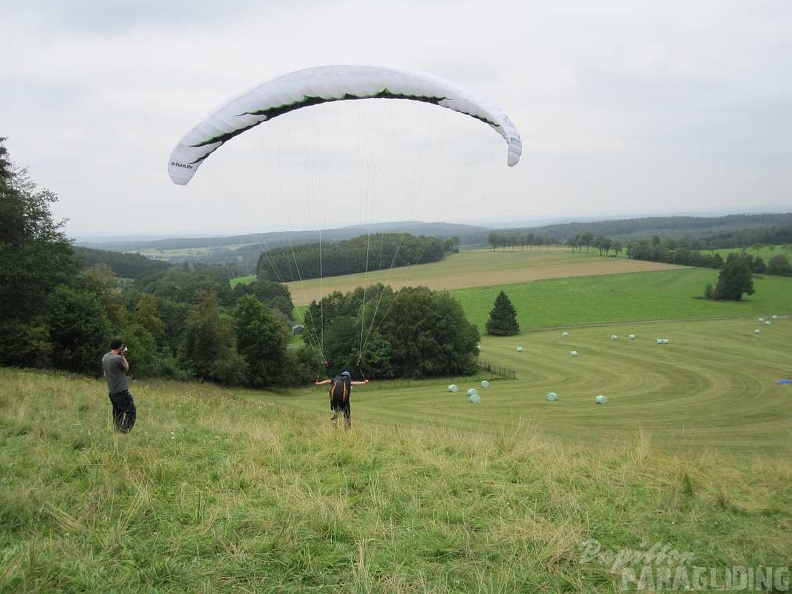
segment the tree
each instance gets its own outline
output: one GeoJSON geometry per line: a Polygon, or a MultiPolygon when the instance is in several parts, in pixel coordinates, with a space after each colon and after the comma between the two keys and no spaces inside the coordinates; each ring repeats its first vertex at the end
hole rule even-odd
{"type": "Polygon", "coordinates": [[[361,288],[346,294],[334,293],[324,298],[320,304],[312,303],[306,314],[306,343],[321,351],[330,373],[336,373],[343,368],[377,378],[407,377],[412,378],[451,375],[470,375],[477,370],[477,345],[479,338],[478,330],[466,319],[461,304],[445,292],[434,292],[425,287],[405,288],[394,294],[388,286],[376,285],[365,290],[361,288]],[[321,318],[321,328],[314,325],[321,318]]]}
{"type": "Polygon", "coordinates": [[[786,256],[782,255],[775,255],[770,258],[767,267],[767,273],[769,274],[786,276],[792,274],[792,267],[786,256]]]}
{"type": "Polygon", "coordinates": [[[48,300],[48,320],[53,347],[52,358],[55,366],[61,369],[97,376],[101,373],[101,357],[106,351],[113,333],[106,306],[100,295],[95,292],[75,286],[62,285],[56,288],[48,300]]]}
{"type": "Polygon", "coordinates": [[[519,334],[520,330],[517,320],[517,314],[513,305],[505,293],[501,291],[496,298],[493,309],[490,312],[490,317],[486,324],[485,328],[488,334],[500,336],[510,336],[519,334]]]}
{"type": "Polygon", "coordinates": [[[0,363],[16,365],[35,365],[38,357],[46,358],[51,347],[45,338],[49,332],[46,323],[48,298],[58,286],[68,282],[76,273],[78,267],[70,243],[61,229],[63,222],[54,222],[50,212],[50,204],[58,200],[49,190],[38,190],[24,169],[15,169],[3,144],[6,138],[0,138],[0,310],[2,317],[0,324],[0,363]]]}
{"type": "Polygon", "coordinates": [[[612,247],[613,241],[609,238],[602,236],[598,236],[594,241],[594,245],[599,251],[600,257],[604,251],[606,256],[612,247]]]}
{"type": "Polygon", "coordinates": [[[589,248],[594,245],[594,236],[592,232],[587,231],[581,234],[579,239],[580,245],[586,247],[586,252],[589,253],[589,248]]]}
{"type": "Polygon", "coordinates": [[[285,325],[269,308],[252,295],[245,295],[239,299],[234,310],[233,321],[236,337],[237,350],[246,363],[246,384],[256,387],[264,387],[276,384],[285,374],[286,353],[288,337],[285,325]]]}
{"type": "Polygon", "coordinates": [[[477,328],[466,319],[461,304],[446,292],[436,292],[423,287],[401,289],[396,295],[380,328],[382,335],[390,343],[391,351],[390,362],[396,374],[402,377],[418,377],[469,375],[477,370],[477,345],[480,337],[477,328]]]}
{"type": "Polygon", "coordinates": [[[718,300],[724,300],[741,301],[743,294],[750,295],[754,293],[752,274],[749,260],[741,254],[731,253],[728,257],[719,275],[718,281],[714,289],[711,294],[713,299],[718,300]]]}
{"type": "Polygon", "coordinates": [[[243,383],[245,375],[245,362],[236,352],[233,346],[233,337],[230,326],[221,316],[218,298],[214,293],[206,291],[198,291],[196,303],[192,307],[186,322],[182,355],[186,365],[197,378],[203,380],[214,380],[223,383],[243,383]]]}
{"type": "Polygon", "coordinates": [[[238,283],[233,290],[233,296],[236,301],[244,295],[254,295],[257,299],[283,315],[284,320],[288,320],[292,319],[294,307],[291,295],[289,289],[286,285],[272,281],[258,279],[252,283],[238,283]]]}

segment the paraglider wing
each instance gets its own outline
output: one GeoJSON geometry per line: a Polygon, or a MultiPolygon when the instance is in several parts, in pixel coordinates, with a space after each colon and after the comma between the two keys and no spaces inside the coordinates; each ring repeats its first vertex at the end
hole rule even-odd
{"type": "Polygon", "coordinates": [[[184,185],[189,182],[202,162],[213,152],[230,139],[262,123],[289,112],[309,106],[333,101],[377,98],[402,99],[431,103],[478,119],[494,128],[508,144],[508,166],[514,166],[519,161],[522,150],[520,135],[511,121],[499,108],[477,97],[457,84],[435,76],[417,72],[373,66],[324,66],[297,71],[260,84],[237,95],[199,120],[172,151],[169,162],[169,175],[174,183],[184,185]]]}

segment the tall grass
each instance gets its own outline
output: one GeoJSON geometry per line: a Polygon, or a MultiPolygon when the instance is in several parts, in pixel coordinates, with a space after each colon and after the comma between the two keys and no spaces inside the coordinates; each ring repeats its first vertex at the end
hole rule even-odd
{"type": "Polygon", "coordinates": [[[0,551],[0,590],[12,592],[599,592],[617,591],[622,575],[603,559],[584,559],[585,541],[596,540],[604,551],[645,550],[655,542],[695,555],[696,564],[709,568],[789,564],[792,472],[787,458],[736,458],[713,450],[692,448],[680,456],[658,447],[651,433],[636,430],[630,439],[591,447],[585,442],[548,439],[538,424],[523,420],[501,430],[478,430],[413,422],[357,422],[351,432],[331,430],[324,408],[302,410],[289,406],[289,397],[225,390],[205,385],[170,383],[134,384],[140,419],[131,435],[112,433],[103,382],[56,374],[0,370],[0,551]]]}

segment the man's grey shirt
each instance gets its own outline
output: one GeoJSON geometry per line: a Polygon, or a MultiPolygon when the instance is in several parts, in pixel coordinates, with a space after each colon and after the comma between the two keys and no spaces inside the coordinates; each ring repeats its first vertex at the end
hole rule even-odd
{"type": "Polygon", "coordinates": [[[124,363],[123,356],[109,352],[102,357],[102,364],[105,376],[107,380],[108,388],[110,395],[128,390],[128,380],[124,363]]]}

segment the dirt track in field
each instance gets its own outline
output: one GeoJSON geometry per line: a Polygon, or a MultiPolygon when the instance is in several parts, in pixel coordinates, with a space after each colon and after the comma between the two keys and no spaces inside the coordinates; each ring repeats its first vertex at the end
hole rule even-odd
{"type": "MultiPolygon", "coordinates": [[[[373,273],[368,276],[366,284],[381,282],[396,289],[406,286],[425,286],[434,290],[449,290],[515,284],[542,280],[585,276],[668,270],[684,268],[680,266],[620,258],[597,258],[587,261],[545,265],[509,270],[478,270],[474,272],[458,272],[434,276],[408,279],[400,278],[388,278],[387,273],[373,273]]],[[[344,277],[332,277],[323,279],[322,283],[316,280],[288,283],[295,306],[307,305],[313,300],[318,300],[334,291],[349,292],[364,283],[359,275],[344,277]]]]}

